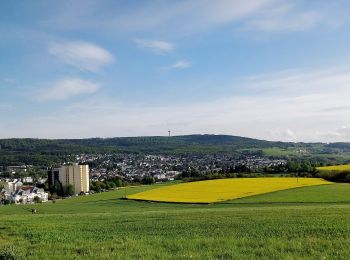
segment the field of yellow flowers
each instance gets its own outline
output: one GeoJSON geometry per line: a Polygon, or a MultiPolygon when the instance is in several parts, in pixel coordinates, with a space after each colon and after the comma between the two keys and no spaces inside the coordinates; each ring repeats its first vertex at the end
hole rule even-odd
{"type": "Polygon", "coordinates": [[[266,193],[293,188],[317,185],[331,184],[333,183],[319,178],[290,178],[286,177],[282,178],[275,178],[245,178],[223,179],[183,183],[159,188],[138,193],[130,195],[126,198],[134,200],[140,200],[166,202],[189,203],[213,203],[266,193]]]}
{"type": "Polygon", "coordinates": [[[329,166],[317,167],[317,170],[320,171],[350,171],[350,164],[345,164],[347,165],[339,165],[329,166]]]}

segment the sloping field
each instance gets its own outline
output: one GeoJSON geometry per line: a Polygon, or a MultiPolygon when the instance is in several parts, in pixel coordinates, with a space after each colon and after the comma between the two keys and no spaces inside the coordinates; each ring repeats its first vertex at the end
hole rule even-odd
{"type": "Polygon", "coordinates": [[[177,184],[178,185],[167,186],[126,196],[128,199],[137,200],[185,203],[211,203],[235,199],[255,195],[261,194],[293,188],[317,185],[333,184],[323,179],[315,178],[238,178],[236,179],[224,179],[203,181],[177,184]]]}
{"type": "Polygon", "coordinates": [[[124,259],[260,259],[350,259],[350,184],[332,184],[292,189],[243,198],[225,203],[203,204],[153,203],[124,200],[124,196],[160,187],[154,185],[122,189],[64,200],[58,200],[54,203],[44,203],[35,205],[39,214],[31,215],[32,205],[14,205],[0,206],[0,259],[26,259],[30,260],[45,259],[124,259]]]}
{"type": "Polygon", "coordinates": [[[350,171],[350,164],[345,164],[347,165],[339,165],[331,166],[317,167],[317,170],[320,171],[350,171]]]}

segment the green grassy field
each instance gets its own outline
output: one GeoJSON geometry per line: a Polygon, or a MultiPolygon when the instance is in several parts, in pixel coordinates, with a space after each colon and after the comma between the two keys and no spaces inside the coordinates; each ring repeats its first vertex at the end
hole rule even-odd
{"type": "Polygon", "coordinates": [[[192,258],[197,259],[293,259],[297,258],[326,259],[350,259],[348,247],[350,240],[350,184],[335,184],[286,190],[217,204],[203,205],[157,203],[122,200],[123,196],[149,189],[155,186],[133,188],[60,201],[35,206],[39,210],[37,215],[30,214],[30,206],[8,206],[0,207],[0,256],[14,257],[26,259],[184,259],[192,258]]]}
{"type": "Polygon", "coordinates": [[[297,155],[297,151],[293,148],[288,149],[284,149],[276,147],[270,147],[272,148],[267,148],[263,149],[264,156],[271,156],[275,157],[286,156],[297,155]]]}

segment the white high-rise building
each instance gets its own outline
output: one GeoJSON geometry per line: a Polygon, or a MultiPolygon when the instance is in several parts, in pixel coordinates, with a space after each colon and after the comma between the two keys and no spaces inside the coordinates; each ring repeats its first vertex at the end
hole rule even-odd
{"type": "Polygon", "coordinates": [[[81,192],[88,192],[89,190],[89,166],[87,165],[82,165],[74,164],[76,165],[61,166],[59,169],[59,180],[62,185],[63,188],[66,188],[69,184],[73,185],[74,189],[74,192],[77,194],[81,192]]]}

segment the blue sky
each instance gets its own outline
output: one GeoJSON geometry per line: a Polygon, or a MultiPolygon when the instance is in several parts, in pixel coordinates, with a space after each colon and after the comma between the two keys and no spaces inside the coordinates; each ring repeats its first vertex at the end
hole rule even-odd
{"type": "Polygon", "coordinates": [[[2,1],[0,7],[0,138],[17,137],[70,138],[159,135],[167,135],[168,128],[176,135],[200,133],[237,135],[272,140],[295,141],[350,141],[350,68],[349,64],[350,24],[348,13],[350,5],[347,1],[226,0],[150,1],[2,1]]]}

